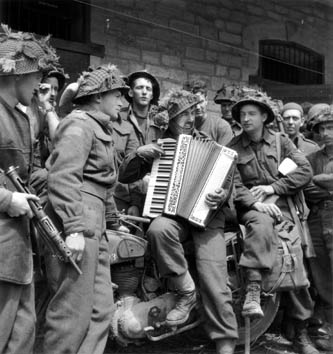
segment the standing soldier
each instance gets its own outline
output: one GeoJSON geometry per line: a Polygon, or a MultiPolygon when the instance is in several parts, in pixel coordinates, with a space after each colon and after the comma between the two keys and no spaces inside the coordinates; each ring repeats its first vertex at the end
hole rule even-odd
{"type": "Polygon", "coordinates": [[[235,136],[240,135],[242,131],[242,128],[240,124],[232,118],[231,109],[233,105],[237,102],[239,89],[233,85],[223,85],[222,88],[217,91],[213,101],[221,106],[222,119],[226,120],[230,125],[235,136]]]}
{"type": "Polygon", "coordinates": [[[207,94],[207,88],[206,83],[202,80],[193,80],[184,84],[184,89],[191,92],[199,97],[199,102],[196,107],[195,114],[195,127],[198,131],[203,132],[208,135],[211,139],[215,141],[221,145],[227,145],[231,140],[233,136],[232,130],[230,126],[225,120],[217,119],[208,115],[207,110],[208,101],[207,94]]]}
{"type": "Polygon", "coordinates": [[[45,325],[44,354],[57,354],[62,353],[75,354],[79,353],[100,354],[104,353],[110,323],[110,309],[113,303],[113,295],[110,274],[110,259],[105,231],[112,205],[112,188],[116,180],[115,151],[112,135],[112,121],[117,119],[122,105],[122,95],[127,88],[118,69],[111,65],[104,65],[94,70],[84,73],[78,81],[77,88],[72,99],[77,108],[60,122],[54,142],[54,148],[48,161],[48,209],[61,226],[66,243],[81,268],[83,274],[79,275],[65,263],[58,261],[57,265],[53,262],[53,269],[49,276],[54,276],[53,283],[56,283],[55,293],[47,307],[45,325]]]}
{"type": "MultiPolygon", "coordinates": [[[[126,155],[134,151],[137,147],[141,147],[140,151],[144,154],[147,149],[150,149],[149,144],[157,140],[162,134],[160,128],[155,124],[154,115],[160,94],[160,90],[158,82],[154,76],[145,71],[138,71],[130,74],[127,79],[127,83],[130,88],[128,92],[124,95],[129,103],[128,107],[120,112],[120,118],[114,124],[114,129],[115,145],[117,150],[118,162],[120,163],[126,155]]],[[[146,183],[143,179],[129,185],[125,184],[117,183],[114,195],[117,206],[119,210],[125,209],[126,213],[130,215],[137,216],[141,215],[145,198],[146,190],[146,183]]]]}
{"type": "MultiPolygon", "coordinates": [[[[0,353],[32,353],[35,336],[35,316],[32,253],[29,232],[29,217],[32,217],[28,201],[39,199],[35,196],[28,194],[15,192],[13,187],[1,170],[0,177],[0,220],[1,226],[0,249],[0,353]]],[[[19,103],[26,106],[30,105],[34,91],[37,90],[42,77],[42,72],[49,70],[58,62],[54,51],[45,39],[38,41],[32,34],[20,32],[14,33],[7,26],[2,25],[3,32],[0,36],[0,141],[0,168],[6,170],[11,166],[18,166],[18,173],[23,182],[28,183],[32,167],[32,143],[29,119],[27,115],[15,107],[19,103]]]]}
{"type": "MultiPolygon", "coordinates": [[[[312,182],[305,190],[305,195],[311,211],[308,218],[308,222],[316,255],[316,258],[311,260],[311,265],[312,275],[318,294],[319,300],[316,304],[317,309],[323,320],[328,323],[332,332],[333,318],[333,290],[332,286],[333,262],[333,106],[322,109],[313,120],[311,126],[313,131],[320,135],[322,147],[319,150],[307,155],[313,169],[314,175],[312,182]]],[[[332,350],[332,335],[331,338],[322,338],[318,337],[315,341],[324,350],[332,350]]]]}
{"type": "Polygon", "coordinates": [[[285,132],[293,142],[298,149],[306,155],[317,150],[319,146],[314,142],[304,137],[304,135],[299,131],[304,124],[304,120],[303,111],[302,107],[298,104],[293,102],[289,102],[282,107],[281,114],[283,120],[284,128],[285,132]]]}

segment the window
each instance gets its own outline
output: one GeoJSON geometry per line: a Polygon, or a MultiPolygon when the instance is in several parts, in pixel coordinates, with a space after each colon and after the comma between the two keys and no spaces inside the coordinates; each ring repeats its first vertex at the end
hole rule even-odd
{"type": "Polygon", "coordinates": [[[0,10],[1,16],[1,22],[9,25],[13,29],[37,33],[43,35],[52,34],[52,37],[73,41],[81,42],[85,42],[89,41],[89,33],[90,29],[88,24],[90,24],[88,7],[90,7],[72,0],[14,0],[2,0],[0,10]]]}
{"type": "Polygon", "coordinates": [[[261,78],[280,82],[298,85],[324,84],[324,57],[321,55],[307,48],[292,42],[289,42],[277,40],[261,40],[259,43],[259,50],[260,56],[259,71],[261,78]]]}

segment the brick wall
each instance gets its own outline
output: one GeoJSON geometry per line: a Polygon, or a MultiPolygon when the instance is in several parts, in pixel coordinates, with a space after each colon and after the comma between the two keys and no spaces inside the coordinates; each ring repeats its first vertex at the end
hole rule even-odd
{"type": "Polygon", "coordinates": [[[333,14],[322,5],[289,7],[290,1],[281,0],[108,0],[92,0],[91,41],[105,45],[106,53],[104,58],[91,57],[91,63],[96,64],[102,62],[111,62],[118,65],[125,74],[140,69],[146,69],[157,77],[161,84],[162,95],[168,88],[181,86],[184,80],[200,77],[208,82],[210,103],[209,108],[212,114],[219,115],[219,107],[211,101],[215,92],[224,83],[234,82],[248,84],[249,75],[256,75],[258,68],[258,40],[263,39],[279,39],[293,41],[312,49],[326,57],[326,82],[333,83],[333,35],[332,30],[333,14]],[[131,17],[140,17],[140,21],[131,17]],[[128,17],[120,15],[125,13],[128,17]]]}

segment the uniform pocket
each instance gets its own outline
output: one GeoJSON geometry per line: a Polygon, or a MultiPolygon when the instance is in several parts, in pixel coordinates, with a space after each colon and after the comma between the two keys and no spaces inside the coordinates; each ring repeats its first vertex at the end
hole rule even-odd
{"type": "Polygon", "coordinates": [[[239,171],[244,185],[251,185],[256,181],[259,179],[259,172],[256,165],[255,156],[251,154],[247,154],[249,155],[240,155],[237,163],[237,167],[239,171]]]}
{"type": "Polygon", "coordinates": [[[85,221],[85,230],[84,235],[91,238],[93,237],[98,238],[100,237],[103,229],[104,217],[105,210],[104,209],[103,201],[96,197],[83,192],[83,200],[84,210],[83,210],[85,221]]]}

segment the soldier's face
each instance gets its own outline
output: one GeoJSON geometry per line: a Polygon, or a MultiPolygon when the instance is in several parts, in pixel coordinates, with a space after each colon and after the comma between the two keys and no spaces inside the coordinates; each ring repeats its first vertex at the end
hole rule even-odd
{"type": "Polygon", "coordinates": [[[249,104],[245,104],[247,105],[242,106],[240,110],[240,122],[243,128],[243,129],[246,133],[250,133],[262,131],[265,122],[267,118],[267,114],[266,113],[262,113],[260,109],[255,105],[249,104]]]}
{"type": "Polygon", "coordinates": [[[205,95],[201,92],[198,92],[194,94],[199,97],[199,99],[201,102],[196,105],[195,108],[195,116],[196,120],[200,121],[204,119],[206,115],[208,101],[205,95]]]}
{"type": "Polygon", "coordinates": [[[318,129],[322,142],[327,145],[332,145],[333,143],[333,122],[331,121],[327,122],[324,122],[319,125],[318,129]]]}
{"type": "Polygon", "coordinates": [[[290,137],[292,137],[296,136],[299,132],[301,127],[304,123],[304,119],[300,111],[295,109],[289,109],[291,110],[286,110],[283,114],[283,119],[285,131],[290,137]]]}
{"type": "Polygon", "coordinates": [[[18,100],[22,105],[29,106],[31,103],[32,98],[35,91],[37,91],[42,78],[42,74],[39,72],[33,72],[35,73],[26,74],[18,76],[15,77],[15,84],[16,96],[18,100]]]}
{"type": "Polygon", "coordinates": [[[121,99],[122,95],[121,91],[116,89],[116,90],[109,91],[101,95],[100,102],[100,111],[110,116],[111,120],[113,121],[117,120],[118,116],[118,115],[123,104],[121,99]]]}
{"type": "Polygon", "coordinates": [[[134,103],[138,105],[143,107],[148,106],[153,98],[153,89],[151,81],[145,78],[139,78],[134,81],[133,86],[129,91],[129,95],[132,99],[134,103]]]}
{"type": "Polygon", "coordinates": [[[169,129],[175,139],[176,138],[181,134],[184,134],[191,135],[194,129],[195,111],[195,107],[193,107],[186,110],[171,120],[169,124],[169,129]]]}
{"type": "Polygon", "coordinates": [[[43,80],[43,83],[47,83],[50,84],[50,91],[51,89],[50,96],[50,100],[49,100],[52,105],[56,105],[55,104],[58,94],[59,90],[59,86],[58,79],[55,77],[50,77],[43,80]]]}
{"type": "Polygon", "coordinates": [[[231,108],[233,104],[233,102],[225,100],[226,101],[222,101],[220,104],[222,116],[222,118],[228,120],[232,120],[231,108]]]}

